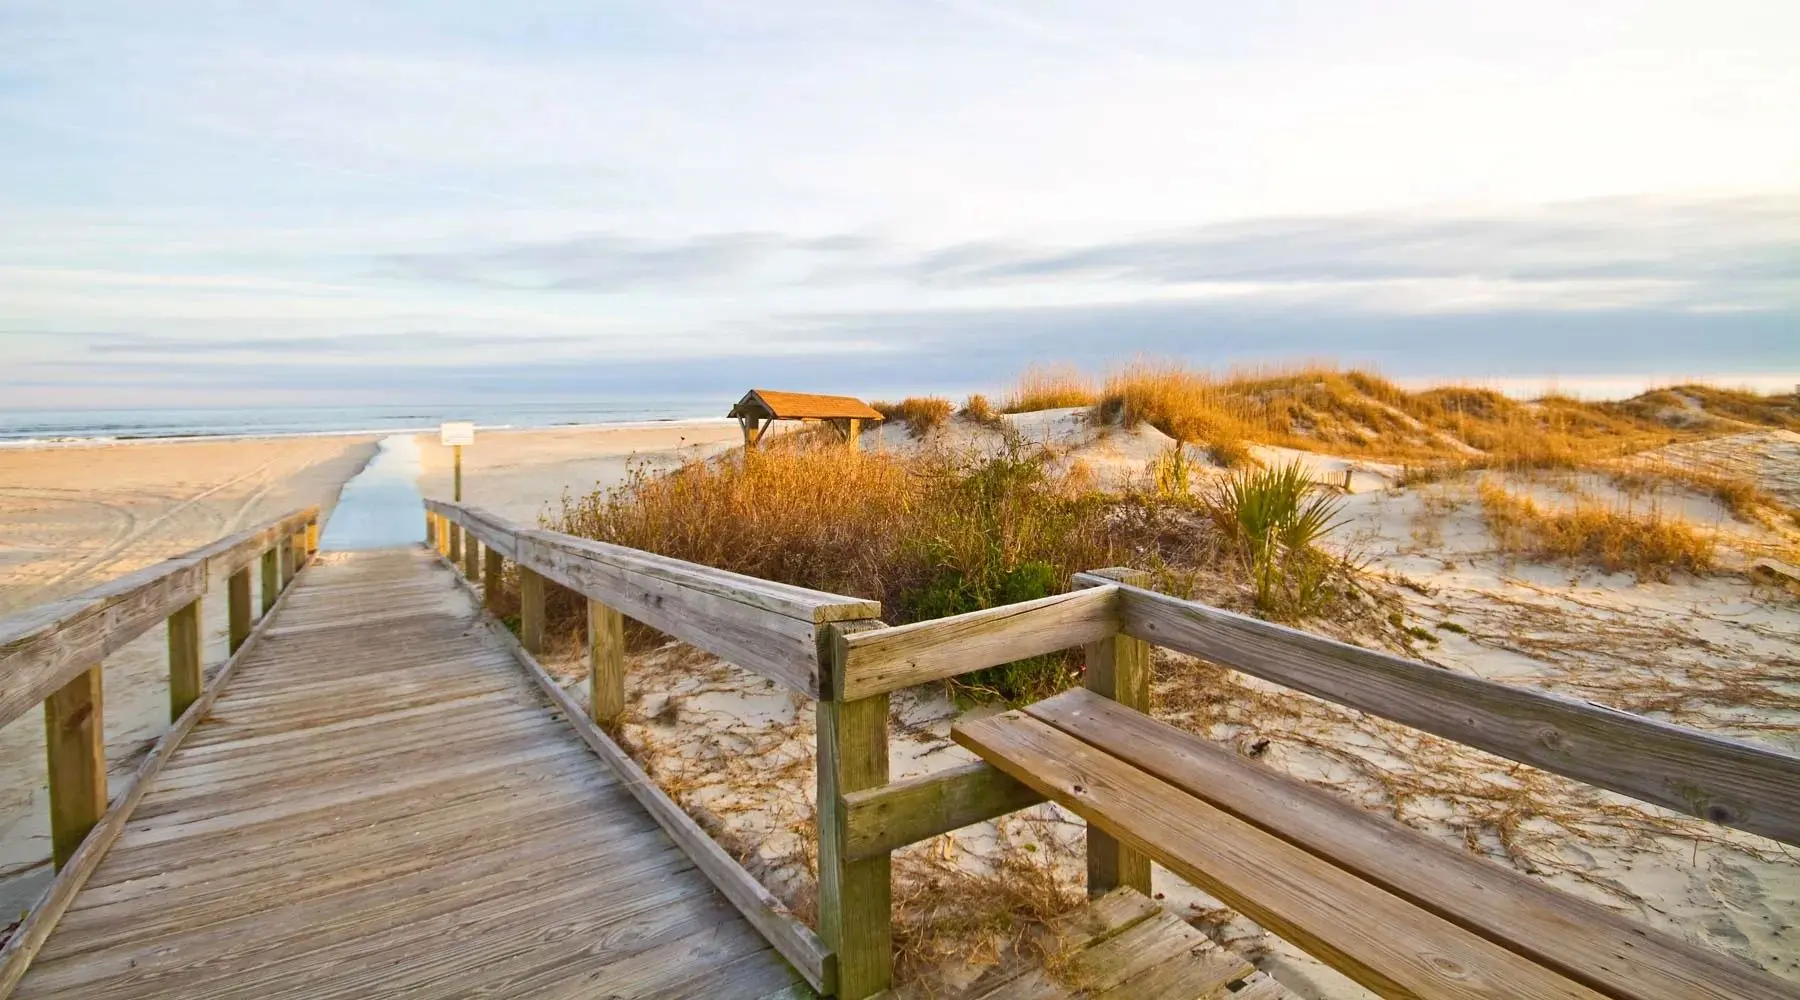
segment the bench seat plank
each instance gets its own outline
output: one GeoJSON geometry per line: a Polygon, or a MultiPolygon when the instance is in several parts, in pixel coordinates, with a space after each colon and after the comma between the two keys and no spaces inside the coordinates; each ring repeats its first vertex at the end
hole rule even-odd
{"type": "Polygon", "coordinates": [[[1641,1000],[1797,1000],[1800,990],[1733,959],[1652,930],[1610,910],[1550,888],[1486,860],[1472,857],[1420,832],[1372,813],[1175,727],[1078,688],[1026,708],[1028,714],[1452,922],[1613,997],[1641,1000]]]}
{"type": "Polygon", "coordinates": [[[1448,1000],[1594,1000],[1602,995],[1440,918],[1076,738],[1015,710],[952,727],[956,741],[1221,900],[1227,905],[1385,997],[1448,1000]]]}

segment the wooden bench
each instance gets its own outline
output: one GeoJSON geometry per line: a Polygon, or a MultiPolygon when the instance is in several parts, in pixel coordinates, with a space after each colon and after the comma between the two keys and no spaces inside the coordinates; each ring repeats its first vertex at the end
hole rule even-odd
{"type": "Polygon", "coordinates": [[[952,737],[1016,780],[1075,812],[1089,823],[1383,996],[1433,998],[1591,998],[1795,1000],[1800,990],[1724,956],[1676,940],[1355,806],[1090,691],[1074,690],[1028,707],[955,726],[952,737]]]}

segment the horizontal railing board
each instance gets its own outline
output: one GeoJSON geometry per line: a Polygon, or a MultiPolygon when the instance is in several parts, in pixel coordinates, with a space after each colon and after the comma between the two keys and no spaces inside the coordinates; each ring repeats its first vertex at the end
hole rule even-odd
{"type": "Polygon", "coordinates": [[[814,698],[822,697],[818,632],[821,624],[877,614],[878,603],[768,582],[691,563],[561,533],[516,526],[488,512],[463,505],[427,499],[426,509],[466,528],[478,540],[539,575],[669,635],[814,698]]]}
{"type": "MultiPolygon", "coordinates": [[[[1120,585],[1123,630],[1133,636],[1430,733],[1667,808],[1792,844],[1800,844],[1800,758],[1747,742],[1705,733],[1551,693],[1493,682],[1139,588],[1120,585]]],[[[1110,585],[1112,581],[1088,576],[1081,582],[1110,585]]]]}
{"type": "Polygon", "coordinates": [[[293,528],[318,515],[315,507],[281,517],[266,527],[250,529],[193,551],[103,583],[72,597],[40,605],[0,621],[0,726],[17,718],[74,677],[167,619],[172,614],[207,593],[212,576],[226,576],[250,562],[282,536],[285,528],[293,528]]]}
{"type": "Polygon", "coordinates": [[[834,679],[836,697],[848,701],[1095,642],[1116,634],[1119,624],[1115,590],[1110,584],[1020,603],[894,627],[836,636],[842,673],[834,679]]]}
{"type": "Polygon", "coordinates": [[[608,562],[586,559],[580,547],[561,536],[532,533],[520,537],[518,561],[546,578],[615,609],[625,615],[737,665],[780,682],[798,692],[817,698],[820,690],[816,630],[814,624],[699,591],[688,589],[663,579],[637,574],[608,562]]]}
{"type": "Polygon", "coordinates": [[[779,614],[819,624],[879,617],[879,602],[775,582],[614,544],[559,533],[509,525],[493,514],[463,505],[427,499],[426,509],[476,529],[477,538],[481,537],[481,525],[467,525],[463,515],[472,509],[489,528],[511,527],[516,535],[528,534],[550,536],[579,544],[588,559],[612,564],[635,573],[663,578],[673,583],[779,614]]]}
{"type": "Polygon", "coordinates": [[[936,772],[842,795],[838,811],[843,856],[852,860],[883,856],[896,849],[1047,801],[1042,794],[983,761],[976,761],[936,772]]]}

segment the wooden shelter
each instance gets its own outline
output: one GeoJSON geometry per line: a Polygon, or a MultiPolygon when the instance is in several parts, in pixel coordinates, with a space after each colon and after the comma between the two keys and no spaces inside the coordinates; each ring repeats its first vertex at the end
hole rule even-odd
{"type": "Polygon", "coordinates": [[[853,397],[753,389],[734,405],[728,415],[737,418],[743,430],[746,449],[756,447],[770,423],[776,420],[824,421],[839,431],[850,445],[855,446],[864,422],[880,422],[883,416],[864,402],[853,397]]]}

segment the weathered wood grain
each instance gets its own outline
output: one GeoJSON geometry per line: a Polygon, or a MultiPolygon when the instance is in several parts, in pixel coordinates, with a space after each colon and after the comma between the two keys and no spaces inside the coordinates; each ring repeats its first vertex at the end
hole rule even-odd
{"type": "Polygon", "coordinates": [[[106,809],[108,797],[104,745],[102,667],[97,664],[73,678],[44,701],[49,804],[53,862],[58,870],[64,868],[106,809]]]}
{"type": "Polygon", "coordinates": [[[481,594],[484,607],[491,611],[497,606],[498,598],[503,588],[504,558],[499,550],[484,543],[482,586],[481,594]]]}
{"type": "MultiPolygon", "coordinates": [[[[203,666],[202,601],[198,599],[171,615],[167,622],[167,638],[169,662],[170,721],[175,723],[203,691],[203,666]]],[[[242,571],[232,577],[234,585],[242,571]]],[[[236,593],[234,588],[234,609],[236,593]]]]}
{"type": "Polygon", "coordinates": [[[887,855],[896,849],[1044,802],[1044,796],[990,765],[977,761],[929,774],[842,794],[839,807],[839,841],[843,858],[852,861],[887,855]]]}
{"type": "Polygon", "coordinates": [[[590,718],[604,729],[610,731],[618,725],[626,707],[624,682],[625,678],[623,616],[616,610],[598,601],[588,600],[588,613],[590,718]]]}
{"type": "Polygon", "coordinates": [[[1614,913],[1462,851],[1238,755],[1224,747],[1082,691],[1070,691],[1027,707],[1024,712],[1448,920],[1608,995],[1643,1000],[1795,1000],[1800,990],[1708,949],[1691,946],[1614,913]]]}
{"type": "Polygon", "coordinates": [[[536,660],[525,646],[490,616],[484,620],[495,641],[508,648],[533,682],[562,711],[579,738],[617,774],[624,787],[737,909],[811,985],[825,994],[836,989],[835,959],[818,934],[790,915],[782,905],[698,826],[591,717],[536,660]]]}
{"type": "Polygon", "coordinates": [[[522,563],[519,568],[520,620],[519,636],[525,649],[533,653],[542,652],[545,636],[545,603],[546,597],[544,577],[522,563]]]}
{"type": "MultiPolygon", "coordinates": [[[[816,703],[817,759],[819,933],[836,956],[839,993],[844,997],[866,998],[892,986],[891,859],[886,853],[857,860],[849,857],[840,839],[844,825],[838,814],[844,795],[886,785],[890,776],[887,731],[890,696],[882,693],[852,701],[821,700],[816,703]]],[[[860,631],[880,631],[880,622],[832,624],[820,649],[835,657],[845,647],[841,640],[860,631]]]]}
{"type": "MultiPolygon", "coordinates": [[[[435,500],[425,500],[427,508],[476,526],[479,534],[483,523],[500,535],[508,531],[515,537],[532,536],[554,543],[564,543],[590,561],[609,564],[638,575],[656,577],[687,589],[722,597],[782,615],[818,623],[879,617],[880,609],[878,602],[778,583],[611,544],[551,532],[522,528],[477,508],[435,500]]],[[[605,595],[589,595],[604,600],[605,595]]]]}
{"type": "Polygon", "coordinates": [[[228,649],[234,651],[244,642],[251,630],[253,623],[250,574],[247,567],[232,573],[227,582],[228,638],[228,649]]]}
{"type": "Polygon", "coordinates": [[[519,538],[520,565],[592,599],[600,600],[623,614],[740,666],[775,680],[805,695],[818,696],[817,626],[810,621],[790,617],[706,591],[686,588],[662,576],[636,573],[610,561],[589,559],[580,540],[540,533],[526,533],[519,538]]]}
{"type": "MultiPolygon", "coordinates": [[[[1090,692],[1142,713],[1150,712],[1151,665],[1150,644],[1121,632],[1088,644],[1085,649],[1084,688],[1090,692]]],[[[1099,897],[1122,885],[1148,896],[1151,892],[1151,859],[1121,843],[1104,830],[1090,824],[1086,834],[1087,885],[1090,897],[1099,897]]],[[[1147,585],[1149,574],[1128,568],[1111,568],[1090,574],[1134,586],[1147,585]]]]}
{"type": "Polygon", "coordinates": [[[954,726],[953,737],[991,762],[1152,858],[1230,907],[1382,996],[1465,1000],[1598,1000],[1602,995],[1415,906],[1075,738],[1017,711],[954,726]]]}
{"type": "Polygon", "coordinates": [[[835,698],[853,700],[1098,641],[1116,633],[1119,627],[1114,588],[1096,587],[966,614],[840,636],[839,671],[833,678],[835,698]]]}
{"type": "Polygon", "coordinates": [[[259,603],[261,614],[266,615],[272,610],[280,594],[279,565],[279,554],[276,548],[271,546],[260,555],[259,603]]]}
{"type": "Polygon", "coordinates": [[[150,781],[142,777],[124,801],[143,795],[112,845],[25,972],[15,996],[93,1000],[404,996],[574,995],[601,982],[642,996],[763,995],[798,979],[609,770],[570,731],[572,723],[595,729],[564,696],[548,704],[518,666],[516,643],[507,648],[467,610],[445,611],[442,586],[458,574],[418,549],[350,554],[304,570],[228,666],[230,687],[217,682],[183,719],[201,719],[150,781]]]}
{"type": "Polygon", "coordinates": [[[127,789],[105,813],[0,949],[0,1000],[10,996],[41,947],[109,851],[176,747],[182,742],[212,705],[220,689],[231,679],[271,620],[266,615],[243,646],[224,664],[198,699],[160,736],[140,762],[127,789]]]}
{"type": "Polygon", "coordinates": [[[1493,682],[1134,587],[1122,586],[1122,617],[1128,634],[1517,761],[1711,821],[1800,846],[1800,758],[1760,745],[1709,734],[1545,692],[1493,682]]]}

